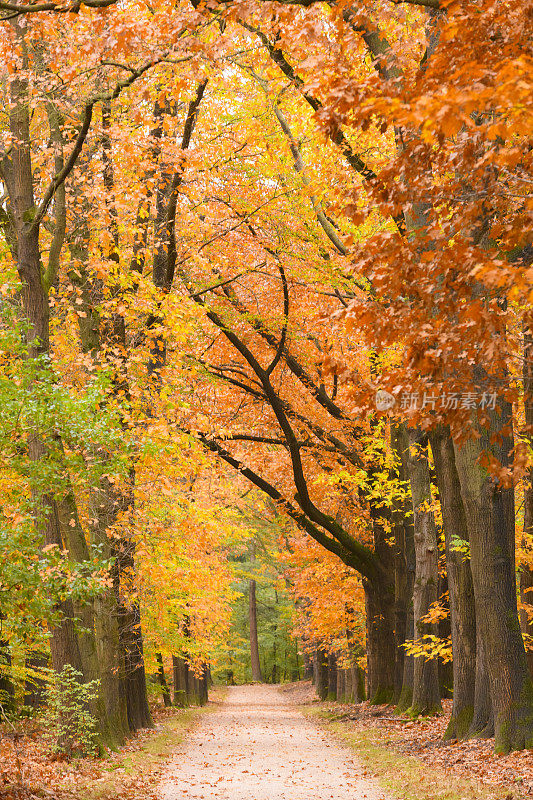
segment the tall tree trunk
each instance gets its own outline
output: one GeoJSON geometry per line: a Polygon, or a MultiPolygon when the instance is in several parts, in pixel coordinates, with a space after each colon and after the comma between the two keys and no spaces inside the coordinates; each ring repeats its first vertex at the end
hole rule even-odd
{"type": "Polygon", "coordinates": [[[329,653],[328,658],[328,685],[327,700],[337,700],[337,659],[334,653],[329,653]]]}
{"type": "Polygon", "coordinates": [[[162,653],[156,653],[156,659],[158,667],[157,672],[157,679],[159,684],[161,688],[164,704],[165,707],[170,707],[172,705],[170,693],[165,674],[162,653]]]}
{"type": "MultiPolygon", "coordinates": [[[[261,683],[263,681],[260,662],[258,637],[257,614],[256,587],[256,581],[252,578],[249,582],[249,632],[252,680],[261,683]]],[[[252,566],[255,561],[255,543],[252,543],[251,550],[251,558],[252,566]]]]}
{"type": "Polygon", "coordinates": [[[495,746],[497,753],[533,746],[533,688],[519,623],[517,606],[514,544],[514,492],[512,488],[505,488],[479,464],[483,451],[492,452],[504,467],[508,467],[513,441],[503,428],[511,430],[512,420],[510,405],[499,397],[501,414],[491,413],[491,430],[480,429],[480,437],[455,446],[456,461],[469,531],[471,555],[471,564],[477,616],[476,621],[481,634],[489,676],[495,728],[495,746]],[[499,436],[499,445],[490,440],[499,436]]]}
{"type": "Polygon", "coordinates": [[[173,656],[172,659],[173,671],[174,705],[181,707],[186,707],[189,703],[189,690],[188,679],[189,677],[187,664],[183,657],[177,656],[173,656]]]}
{"type": "MultiPolygon", "coordinates": [[[[132,543],[125,540],[121,542],[109,537],[108,531],[112,529],[121,514],[131,513],[133,494],[128,488],[118,487],[104,475],[90,498],[91,515],[90,532],[92,542],[100,547],[105,558],[114,560],[111,576],[114,584],[100,593],[93,603],[94,626],[100,671],[100,694],[106,707],[110,730],[117,744],[121,744],[131,730],[135,730],[150,719],[147,698],[141,701],[142,714],[136,710],[138,703],[133,698],[126,679],[126,652],[123,645],[129,634],[120,631],[121,625],[128,625],[121,604],[121,565],[124,566],[122,551],[131,549],[132,543]],[[132,719],[136,728],[129,727],[132,719]],[[128,705],[134,703],[128,714],[128,705]]],[[[100,318],[95,306],[100,294],[99,287],[88,272],[89,256],[89,232],[86,225],[81,224],[70,244],[71,267],[68,276],[80,293],[82,302],[78,309],[84,313],[78,316],[78,328],[82,349],[96,359],[102,352],[102,344],[116,349],[123,353],[126,345],[123,319],[117,315],[104,323],[100,318]]],[[[109,196],[113,190],[113,177],[108,138],[103,137],[105,185],[109,196]]],[[[114,391],[121,389],[128,393],[127,380],[117,370],[118,360],[113,356],[114,391]]],[[[112,261],[118,258],[118,231],[115,223],[112,227],[113,244],[112,261]]],[[[81,216],[88,212],[81,190],[77,197],[81,216]]],[[[108,455],[100,450],[92,455],[92,459],[106,463],[108,455]]],[[[110,118],[104,114],[105,130],[110,118]]],[[[133,465],[130,471],[132,481],[134,476],[133,465]]],[[[138,689],[142,692],[142,680],[138,689]]]]}
{"type": "MultiPolygon", "coordinates": [[[[117,601],[112,587],[101,591],[94,601],[74,603],[74,610],[81,623],[78,638],[85,681],[99,680],[98,696],[91,704],[91,711],[99,723],[103,744],[114,749],[123,743],[129,732],[123,686],[124,665],[119,643],[117,619],[117,601]]],[[[73,491],[67,481],[67,490],[58,506],[63,537],[71,558],[80,563],[90,563],[91,557],[83,529],[80,522],[73,491]]],[[[97,501],[103,499],[99,490],[95,488],[88,502],[92,514],[90,530],[93,543],[101,544],[104,557],[108,558],[114,556],[106,530],[109,521],[105,514],[105,509],[97,501]],[[102,511],[106,525],[102,531],[102,511]],[[100,534],[95,537],[95,530],[100,534]]],[[[115,579],[114,568],[111,578],[115,579]]]]}
{"type": "MultiPolygon", "coordinates": [[[[0,704],[4,712],[10,712],[14,710],[14,687],[11,678],[11,667],[12,663],[11,654],[9,646],[9,642],[5,639],[0,639],[0,704]]],[[[6,618],[0,609],[0,631],[3,623],[6,618]]]]}
{"type": "MultiPolygon", "coordinates": [[[[414,529],[412,521],[408,467],[409,443],[407,431],[405,424],[391,426],[391,444],[397,460],[396,477],[405,493],[405,497],[395,503],[392,518],[395,541],[395,627],[396,656],[395,665],[395,698],[399,703],[404,681],[406,655],[403,645],[408,635],[408,616],[412,611],[413,590],[415,570],[414,529]]],[[[411,693],[405,709],[411,705],[412,695],[412,682],[411,693]]],[[[405,692],[402,701],[406,701],[407,696],[405,692]]]]}
{"type": "MultiPolygon", "coordinates": [[[[413,598],[415,641],[427,634],[436,635],[436,626],[422,620],[438,597],[438,561],[436,527],[433,513],[430,509],[431,499],[431,487],[428,461],[425,449],[421,444],[421,433],[415,429],[410,429],[409,434],[410,448],[409,469],[414,519],[414,535],[416,562],[416,568],[413,598]]],[[[414,669],[413,701],[409,712],[414,716],[431,714],[442,710],[439,686],[437,660],[414,656],[414,669]]]]}
{"type": "MultiPolygon", "coordinates": [[[[42,707],[45,701],[46,683],[45,679],[41,678],[36,675],[31,675],[26,678],[24,688],[24,705],[36,710],[42,707]]],[[[25,664],[26,669],[32,670],[40,672],[47,668],[49,663],[49,658],[46,653],[34,652],[26,657],[25,664]]]]}
{"type": "Polygon", "coordinates": [[[394,617],[394,587],[386,580],[379,582],[371,582],[364,579],[363,583],[365,596],[367,644],[368,686],[368,695],[371,703],[377,704],[393,702],[394,694],[395,656],[394,617]]]}
{"type": "Polygon", "coordinates": [[[313,660],[308,651],[304,649],[303,653],[304,669],[304,680],[313,680],[314,676],[313,675],[313,660]]]}
{"type": "Polygon", "coordinates": [[[337,677],[336,688],[336,697],[337,701],[342,703],[345,702],[346,688],[346,669],[337,666],[336,679],[337,677]]]}
{"type": "MultiPolygon", "coordinates": [[[[40,225],[35,223],[35,206],[31,157],[30,110],[27,80],[15,74],[10,85],[10,97],[9,126],[13,141],[9,153],[2,161],[2,174],[7,186],[9,197],[9,209],[15,233],[17,270],[22,284],[21,298],[27,323],[28,358],[39,360],[50,352],[49,328],[49,302],[43,276],[39,243],[40,225]]],[[[59,672],[68,663],[83,674],[83,670],[75,624],[75,617],[72,601],[68,598],[58,601],[56,609],[60,614],[60,620],[52,630],[50,642],[52,668],[59,672]]],[[[45,545],[55,545],[63,550],[58,510],[53,490],[45,491],[40,485],[32,489],[35,505],[35,521],[38,540],[45,545]]],[[[35,464],[44,464],[50,458],[53,442],[47,440],[44,432],[36,429],[29,435],[28,446],[29,459],[35,464]]],[[[26,29],[18,18],[12,21],[16,43],[23,52],[23,69],[27,68],[24,37],[26,29]]],[[[38,361],[35,380],[39,381],[39,370],[43,368],[38,361]]]]}
{"type": "MultiPolygon", "coordinates": [[[[397,704],[396,709],[397,713],[405,713],[412,705],[413,697],[414,675],[414,657],[411,655],[406,655],[404,661],[403,675],[401,692],[397,704]]],[[[414,630],[414,619],[413,604],[412,601],[408,609],[406,631],[406,640],[413,640],[415,635],[414,630]]]]}
{"type": "Polygon", "coordinates": [[[474,712],[469,731],[470,736],[485,738],[491,738],[494,734],[494,718],[487,662],[484,650],[483,638],[481,632],[481,628],[477,626],[476,643],[475,685],[474,700],[474,712]]]}
{"type": "Polygon", "coordinates": [[[356,698],[356,688],[354,688],[354,683],[353,679],[354,673],[350,665],[346,671],[345,682],[345,702],[350,703],[355,702],[356,698]]]}
{"type": "MultiPolygon", "coordinates": [[[[135,574],[135,540],[128,530],[116,544],[116,555],[118,594],[118,624],[119,644],[123,651],[124,667],[124,688],[128,724],[131,732],[146,727],[153,727],[148,701],[143,646],[140,605],[137,599],[126,599],[128,585],[135,574]]],[[[102,105],[102,152],[103,178],[110,218],[110,228],[112,243],[108,259],[118,265],[120,243],[115,201],[114,174],[110,133],[112,116],[111,105],[109,101],[102,105]]],[[[129,397],[129,385],[126,358],[128,347],[125,322],[121,314],[115,313],[102,325],[101,334],[102,342],[113,351],[113,390],[115,394],[129,397]]],[[[117,519],[119,515],[131,519],[134,508],[135,463],[131,462],[128,479],[120,490],[113,492],[110,498],[112,511],[117,519]]],[[[122,291],[121,286],[111,287],[115,295],[122,291]]]]}
{"type": "Polygon", "coordinates": [[[121,603],[119,620],[120,626],[120,639],[125,655],[125,685],[128,721],[130,730],[135,731],[140,729],[154,727],[148,703],[146,679],[144,664],[143,641],[141,627],[140,609],[138,601],[128,604],[121,603]]]}
{"type": "MultiPolygon", "coordinates": [[[[440,573],[439,578],[438,595],[440,606],[448,612],[437,621],[437,635],[442,640],[451,640],[451,619],[449,601],[449,592],[447,574],[440,573]]],[[[438,658],[438,672],[440,692],[441,699],[451,699],[453,696],[453,659],[438,658]]]]}
{"type": "MultiPolygon", "coordinates": [[[[520,564],[520,596],[522,607],[520,615],[522,631],[525,638],[527,659],[530,675],[533,676],[533,563],[531,554],[533,550],[533,466],[529,472],[524,492],[524,514],[522,544],[523,550],[529,554],[529,562],[520,564]],[[529,612],[525,610],[529,607],[529,612]]],[[[531,444],[533,440],[533,330],[526,322],[524,326],[523,370],[524,408],[525,414],[526,434],[531,444]]]]}
{"type": "Polygon", "coordinates": [[[450,604],[451,630],[453,657],[453,698],[452,713],[445,735],[447,739],[461,739],[468,735],[474,714],[475,700],[475,684],[472,678],[476,668],[476,623],[474,593],[469,554],[457,544],[453,545],[452,538],[468,543],[468,532],[459,479],[455,463],[455,454],[449,428],[440,426],[429,434],[442,512],[450,604]]]}
{"type": "MultiPolygon", "coordinates": [[[[363,579],[365,596],[367,641],[368,687],[368,695],[371,703],[379,704],[392,702],[394,695],[396,652],[395,623],[395,553],[390,541],[390,531],[387,525],[383,525],[383,520],[390,516],[390,509],[383,503],[373,499],[369,505],[375,552],[379,565],[379,572],[373,580],[363,579]]],[[[373,470],[369,470],[369,481],[373,483],[373,470]]]]}
{"type": "Polygon", "coordinates": [[[316,674],[316,679],[315,684],[316,692],[320,700],[326,700],[328,692],[328,657],[326,652],[322,647],[318,647],[315,654],[316,674]]]}

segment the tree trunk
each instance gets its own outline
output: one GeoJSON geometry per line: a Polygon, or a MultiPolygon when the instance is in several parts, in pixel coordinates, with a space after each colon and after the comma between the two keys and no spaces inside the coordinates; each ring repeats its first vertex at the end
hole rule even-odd
{"type": "MultiPolygon", "coordinates": [[[[127,610],[121,606],[121,568],[130,581],[134,570],[134,544],[126,539],[117,543],[107,535],[120,514],[131,513],[134,501],[132,487],[134,479],[134,468],[131,464],[129,485],[119,488],[106,477],[102,477],[90,500],[91,510],[90,530],[92,542],[100,547],[105,558],[114,559],[112,574],[113,586],[101,592],[93,603],[94,623],[101,674],[100,693],[104,701],[111,730],[119,745],[131,730],[151,725],[147,697],[136,699],[133,694],[146,686],[146,677],[138,674],[139,670],[144,671],[144,664],[133,666],[131,653],[138,653],[139,647],[134,641],[133,624],[135,609],[127,610]],[[126,657],[125,644],[128,640],[130,679],[126,675],[126,657]]],[[[95,306],[99,294],[88,273],[89,247],[89,231],[82,225],[70,247],[74,268],[70,270],[69,277],[81,293],[83,316],[78,316],[78,328],[83,351],[95,355],[100,351],[102,341],[125,352],[126,343],[123,319],[115,314],[105,325],[101,325],[95,306]]],[[[114,390],[128,392],[127,382],[115,357],[112,367],[114,390]]],[[[109,197],[113,190],[112,166],[104,137],[104,171],[106,187],[109,197]]],[[[116,262],[119,244],[116,226],[112,225],[114,245],[110,258],[116,262]]],[[[107,459],[107,454],[97,450],[91,457],[101,462],[107,459]]],[[[67,527],[68,536],[73,535],[67,527]]]]}
{"type": "MultiPolygon", "coordinates": [[[[9,124],[13,142],[8,159],[4,159],[2,167],[9,195],[9,204],[15,230],[17,270],[22,284],[21,294],[24,312],[28,325],[27,335],[29,358],[40,358],[49,353],[49,304],[47,291],[43,282],[39,241],[39,225],[34,224],[35,207],[31,155],[30,118],[27,81],[15,75],[10,85],[11,105],[9,116],[9,124]]],[[[56,609],[60,614],[61,620],[53,627],[50,642],[52,668],[58,672],[68,663],[82,673],[82,666],[75,626],[72,601],[68,598],[58,602],[56,609]]],[[[38,540],[45,545],[55,545],[63,549],[57,505],[53,493],[45,491],[39,486],[32,489],[37,508],[35,522],[38,540]]],[[[29,459],[35,464],[47,462],[50,456],[51,443],[44,440],[42,432],[36,429],[30,435],[28,442],[29,459]]],[[[12,22],[18,44],[23,48],[24,28],[18,19],[12,22]]]]}
{"type": "Polygon", "coordinates": [[[442,512],[450,605],[452,649],[453,653],[453,701],[451,718],[445,733],[445,739],[461,739],[468,735],[474,714],[475,700],[475,684],[472,678],[476,669],[476,623],[474,593],[469,554],[458,542],[468,542],[468,533],[466,517],[461,495],[461,488],[455,462],[455,455],[449,428],[439,427],[430,433],[430,439],[442,512]],[[455,547],[451,540],[456,539],[455,547]]]}
{"type": "Polygon", "coordinates": [[[306,649],[303,651],[304,673],[304,679],[313,681],[314,676],[313,675],[313,660],[306,649]]]}
{"type": "Polygon", "coordinates": [[[256,682],[263,683],[260,661],[258,638],[257,615],[256,588],[256,580],[249,580],[249,633],[250,643],[251,661],[252,679],[256,682]]]}
{"type": "Polygon", "coordinates": [[[339,667],[337,667],[337,671],[336,676],[337,680],[336,689],[336,698],[338,702],[344,703],[346,698],[345,699],[346,689],[346,670],[339,667]]]}
{"type": "MultiPolygon", "coordinates": [[[[12,712],[14,709],[14,697],[15,693],[13,684],[10,676],[12,662],[10,650],[8,641],[4,639],[0,639],[0,705],[4,712],[12,712]]],[[[6,619],[5,615],[0,610],[0,630],[2,625],[2,621],[6,619]]]]}
{"type": "MultiPolygon", "coordinates": [[[[45,701],[46,681],[36,676],[28,676],[25,681],[24,692],[24,705],[36,710],[43,706],[45,701]]],[[[49,663],[49,657],[46,653],[33,652],[26,659],[25,665],[27,669],[41,671],[47,668],[49,663]]]]}
{"type": "Polygon", "coordinates": [[[316,680],[315,684],[316,692],[320,700],[326,700],[328,692],[328,657],[326,652],[319,646],[316,651],[315,660],[316,658],[316,680]]]}
{"type": "MultiPolygon", "coordinates": [[[[533,677],[533,560],[532,556],[533,544],[533,467],[529,472],[524,492],[524,514],[522,544],[522,550],[530,556],[528,562],[520,564],[520,591],[521,609],[520,616],[522,631],[524,635],[529,672],[533,677]]],[[[524,324],[524,343],[523,378],[525,421],[527,428],[527,436],[531,445],[533,438],[533,332],[528,326],[524,324]]]]}
{"type": "Polygon", "coordinates": [[[474,711],[469,731],[468,732],[469,736],[485,738],[491,738],[494,734],[494,719],[490,688],[490,684],[488,671],[481,632],[481,628],[478,628],[476,639],[476,661],[475,678],[474,711]]]}
{"type": "Polygon", "coordinates": [[[365,682],[365,672],[361,667],[357,666],[353,666],[351,669],[353,677],[352,682],[353,682],[355,699],[356,702],[362,702],[366,699],[365,682]]]}
{"type": "Polygon", "coordinates": [[[328,685],[327,700],[337,700],[337,660],[334,653],[329,653],[328,658],[328,685]]]}
{"type": "Polygon", "coordinates": [[[492,452],[505,468],[509,463],[509,455],[513,444],[511,438],[501,433],[503,426],[512,427],[511,408],[499,397],[501,415],[492,414],[490,431],[480,430],[480,437],[455,446],[456,461],[470,537],[471,564],[477,615],[477,624],[480,629],[489,675],[495,727],[495,746],[497,753],[533,746],[533,688],[519,623],[517,606],[514,543],[514,492],[512,488],[503,488],[478,462],[484,450],[492,452]],[[491,434],[500,436],[499,446],[490,442],[491,434]]]}
{"type": "MultiPolygon", "coordinates": [[[[118,585],[120,590],[118,613],[119,641],[124,653],[124,681],[128,723],[131,731],[146,727],[153,727],[148,701],[142,637],[140,606],[137,600],[124,600],[128,587],[121,585],[132,581],[135,574],[135,543],[133,537],[127,533],[117,544],[118,585]]],[[[103,180],[110,217],[110,230],[112,241],[108,256],[110,260],[119,263],[120,240],[115,203],[115,185],[110,133],[112,118],[111,103],[107,100],[102,107],[102,154],[103,180]]],[[[113,374],[113,391],[115,395],[129,396],[129,385],[125,357],[128,347],[124,317],[119,313],[114,313],[102,330],[101,335],[106,344],[114,349],[113,374]],[[122,354],[117,358],[116,353],[122,354]]],[[[124,487],[112,495],[114,513],[132,514],[134,507],[135,466],[131,462],[128,477],[124,487]]]]}
{"type": "Polygon", "coordinates": [[[157,679],[159,684],[161,688],[164,704],[165,707],[170,707],[172,705],[170,693],[165,674],[163,662],[163,658],[161,653],[156,653],[156,659],[158,666],[157,675],[157,679]]]}
{"type": "Polygon", "coordinates": [[[354,689],[354,683],[353,681],[354,673],[351,667],[346,670],[345,681],[345,702],[350,703],[355,702],[356,698],[356,689],[354,689]]]}
{"type": "MultiPolygon", "coordinates": [[[[440,618],[437,623],[437,634],[440,639],[451,641],[451,618],[450,614],[448,581],[446,573],[439,575],[438,597],[441,607],[447,611],[446,615],[440,618]]],[[[453,698],[453,659],[438,658],[438,673],[440,692],[441,699],[449,699],[453,698]]]]}
{"type": "MultiPolygon", "coordinates": [[[[394,562],[395,582],[395,635],[396,649],[395,672],[395,698],[399,703],[404,681],[406,655],[403,645],[408,635],[408,617],[412,612],[413,589],[415,570],[414,532],[411,513],[410,491],[408,467],[409,445],[407,430],[405,424],[391,426],[391,445],[397,461],[395,476],[405,492],[405,497],[395,503],[392,518],[395,541],[395,558],[394,562]]],[[[412,695],[412,686],[406,708],[411,705],[412,695]]],[[[404,692],[404,702],[407,697],[404,692]]]]}
{"type": "MultiPolygon", "coordinates": [[[[397,713],[404,713],[412,706],[413,696],[414,674],[414,657],[411,655],[405,655],[404,664],[402,687],[396,708],[397,713]]],[[[414,640],[414,619],[413,606],[411,602],[407,617],[406,636],[406,640],[414,640]]]]}
{"type": "Polygon", "coordinates": [[[125,655],[125,683],[128,723],[131,731],[135,731],[144,728],[153,728],[153,723],[148,703],[146,677],[144,666],[144,657],[139,604],[135,600],[131,606],[121,605],[119,620],[120,626],[120,639],[125,655]]]}
{"type": "MultiPolygon", "coordinates": [[[[102,741],[105,745],[113,749],[121,746],[129,733],[124,688],[124,661],[119,642],[117,615],[118,603],[115,590],[118,594],[116,568],[111,573],[114,586],[102,591],[93,601],[74,604],[74,610],[81,623],[78,639],[85,681],[99,680],[98,696],[91,704],[91,713],[98,720],[102,741]]],[[[79,563],[90,563],[91,557],[79,518],[74,494],[68,481],[67,490],[58,507],[63,538],[71,557],[79,563]]],[[[104,558],[112,558],[114,554],[106,530],[113,520],[109,518],[107,506],[100,506],[99,500],[107,500],[111,486],[103,497],[98,488],[93,492],[89,501],[92,522],[90,531],[92,542],[101,546],[104,558]]]]}
{"type": "Polygon", "coordinates": [[[182,657],[172,656],[173,676],[173,682],[174,694],[173,698],[175,706],[182,707],[186,707],[189,702],[188,671],[186,662],[182,657]]]}
{"type": "Polygon", "coordinates": [[[365,595],[367,643],[368,685],[368,694],[371,704],[392,703],[394,696],[395,658],[394,613],[394,587],[384,580],[380,583],[363,580],[365,595]]]}
{"type": "Polygon", "coordinates": [[[200,705],[205,706],[208,701],[208,671],[206,666],[204,664],[199,680],[199,691],[200,705]]]}
{"type": "MultiPolygon", "coordinates": [[[[436,625],[423,622],[423,618],[429,611],[430,607],[438,598],[438,561],[436,529],[433,512],[429,509],[431,502],[431,489],[428,460],[424,448],[420,446],[420,432],[415,429],[410,429],[409,434],[410,448],[409,469],[414,519],[414,533],[416,564],[415,580],[413,594],[415,641],[426,635],[437,635],[436,625]]],[[[439,686],[437,660],[419,656],[414,659],[413,703],[409,711],[412,716],[433,714],[442,710],[439,686]]]]}

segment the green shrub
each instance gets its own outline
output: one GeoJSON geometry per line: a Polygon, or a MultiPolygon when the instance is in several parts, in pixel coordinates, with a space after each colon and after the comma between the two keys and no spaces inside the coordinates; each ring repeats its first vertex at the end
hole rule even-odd
{"type": "Polygon", "coordinates": [[[52,752],[70,759],[74,756],[95,755],[98,749],[97,732],[97,722],[90,712],[90,702],[97,697],[99,681],[94,680],[87,683],[82,683],[82,674],[67,663],[60,673],[51,672],[51,681],[46,691],[46,709],[44,723],[47,738],[52,752]]]}

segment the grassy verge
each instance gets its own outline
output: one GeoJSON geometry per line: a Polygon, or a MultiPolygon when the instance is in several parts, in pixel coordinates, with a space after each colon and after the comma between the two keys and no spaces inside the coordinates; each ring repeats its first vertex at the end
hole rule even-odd
{"type": "Polygon", "coordinates": [[[452,769],[441,769],[423,762],[415,756],[406,755],[396,750],[394,733],[367,722],[363,723],[339,720],[335,714],[322,708],[308,707],[306,713],[317,720],[352,749],[371,777],[375,778],[379,784],[393,796],[402,800],[502,800],[513,797],[511,791],[507,792],[500,787],[490,787],[473,778],[467,779],[453,775],[452,769]]]}
{"type": "Polygon", "coordinates": [[[158,784],[170,758],[176,748],[183,740],[191,728],[206,714],[210,713],[215,704],[223,700],[224,688],[210,689],[210,703],[204,707],[192,707],[181,710],[177,710],[157,723],[155,730],[145,733],[125,746],[120,752],[113,754],[105,761],[99,763],[98,775],[79,786],[76,792],[76,800],[109,800],[134,794],[139,800],[143,800],[145,793],[150,796],[158,784]]]}

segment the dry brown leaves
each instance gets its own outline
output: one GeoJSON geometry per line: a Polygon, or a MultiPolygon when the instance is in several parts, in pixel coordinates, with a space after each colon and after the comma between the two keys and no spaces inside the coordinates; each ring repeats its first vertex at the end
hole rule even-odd
{"type": "MultiPolygon", "coordinates": [[[[142,769],[128,774],[124,764],[125,759],[139,750],[152,732],[148,730],[140,732],[134,736],[116,753],[109,753],[106,759],[77,759],[71,762],[54,759],[47,751],[40,729],[35,721],[17,722],[16,733],[4,726],[0,726],[0,800],[75,800],[87,789],[97,788],[112,775],[113,788],[112,793],[105,792],[106,799],[131,797],[137,800],[154,800],[157,796],[156,789],[167,759],[162,757],[160,763],[144,765],[142,769]]],[[[152,710],[156,731],[165,719],[180,712],[176,709],[167,710],[157,705],[152,710]]]]}
{"type": "Polygon", "coordinates": [[[504,756],[494,753],[494,739],[473,739],[465,741],[443,742],[443,736],[451,711],[451,701],[445,700],[443,716],[413,721],[403,716],[395,715],[389,706],[371,706],[367,703],[350,706],[336,703],[330,707],[333,714],[346,714],[346,724],[355,727],[374,727],[381,743],[393,747],[402,755],[414,756],[427,765],[445,773],[453,772],[455,777],[474,778],[481,782],[502,788],[502,799],[508,786],[513,786],[513,800],[522,800],[533,797],[533,750],[514,752],[504,756]]]}

